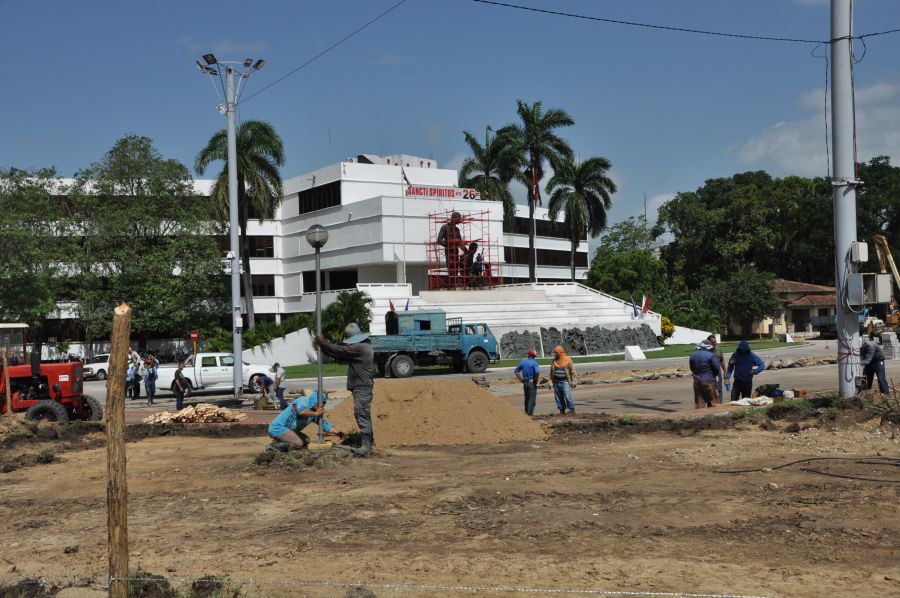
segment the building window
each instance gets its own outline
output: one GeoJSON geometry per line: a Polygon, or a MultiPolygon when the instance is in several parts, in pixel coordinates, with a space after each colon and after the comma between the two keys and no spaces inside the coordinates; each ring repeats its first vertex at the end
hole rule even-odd
{"type": "MultiPolygon", "coordinates": [[[[302,273],[303,289],[303,293],[314,293],[316,290],[316,285],[315,270],[311,271],[306,271],[302,273]]],[[[320,286],[321,290],[325,290],[324,277],[325,272],[320,272],[320,286]]]]}
{"type": "MultiPolygon", "coordinates": [[[[557,250],[537,249],[537,266],[557,266],[570,267],[570,252],[566,250],[557,250]]],[[[528,248],[504,247],[504,261],[508,264],[517,264],[528,265],[528,248]]],[[[586,268],[588,265],[587,253],[583,252],[575,252],[575,266],[578,268],[586,268]]]]}
{"type": "Polygon", "coordinates": [[[259,258],[270,258],[274,257],[274,240],[272,236],[248,236],[249,252],[250,257],[259,258]]]}
{"type": "Polygon", "coordinates": [[[810,322],[810,309],[791,309],[791,319],[794,324],[806,324],[810,322]]]}
{"type": "Polygon", "coordinates": [[[251,284],[254,297],[271,297],[275,296],[275,286],[274,275],[251,275],[251,284]]]}
{"type": "MultiPolygon", "coordinates": [[[[329,290],[355,289],[358,282],[358,274],[357,270],[331,270],[328,275],[329,281],[329,290]]],[[[314,276],[311,278],[314,284],[314,276]]]]}
{"type": "Polygon", "coordinates": [[[298,194],[299,214],[303,214],[328,208],[341,205],[341,181],[335,181],[323,185],[302,191],[298,194]]]}
{"type": "MultiPolygon", "coordinates": [[[[536,219],[535,224],[536,232],[537,236],[554,238],[569,239],[569,235],[565,225],[559,222],[536,219]]],[[[530,230],[530,220],[526,217],[515,217],[515,224],[511,231],[504,222],[503,231],[510,233],[528,235],[530,230]]],[[[586,234],[579,240],[583,241],[587,240],[586,234]]]]}
{"type": "Polygon", "coordinates": [[[830,314],[830,309],[828,308],[819,308],[818,311],[818,316],[822,317],[829,316],[830,314]]]}

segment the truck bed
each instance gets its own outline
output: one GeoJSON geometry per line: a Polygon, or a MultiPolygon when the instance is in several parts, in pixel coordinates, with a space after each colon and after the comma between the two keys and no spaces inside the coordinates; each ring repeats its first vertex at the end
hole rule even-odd
{"type": "Polygon", "coordinates": [[[370,336],[372,348],[375,353],[391,353],[399,351],[411,352],[448,351],[458,351],[461,347],[459,334],[445,333],[433,333],[429,334],[403,335],[374,335],[370,336]]]}

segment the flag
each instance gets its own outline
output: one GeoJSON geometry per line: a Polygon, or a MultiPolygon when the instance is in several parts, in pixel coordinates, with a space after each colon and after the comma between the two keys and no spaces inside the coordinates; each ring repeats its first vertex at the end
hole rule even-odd
{"type": "Polygon", "coordinates": [[[395,307],[392,301],[392,300],[389,299],[389,301],[390,311],[393,312],[395,311],[395,307]]]}
{"type": "Polygon", "coordinates": [[[404,311],[409,311],[409,298],[408,298],[405,306],[404,311]]]}
{"type": "Polygon", "coordinates": [[[540,190],[536,179],[534,171],[532,169],[532,196],[538,205],[542,205],[540,190]]]}
{"type": "Polygon", "coordinates": [[[649,311],[650,303],[650,297],[648,296],[644,296],[642,300],[642,304],[641,315],[645,314],[649,311]]]}
{"type": "Polygon", "coordinates": [[[401,165],[401,172],[404,183],[408,186],[412,185],[411,184],[407,176],[403,167],[401,165]]]}
{"type": "Polygon", "coordinates": [[[632,314],[633,319],[637,319],[639,315],[639,311],[637,305],[634,300],[633,296],[630,296],[631,300],[631,305],[633,312],[633,316],[632,314]]]}

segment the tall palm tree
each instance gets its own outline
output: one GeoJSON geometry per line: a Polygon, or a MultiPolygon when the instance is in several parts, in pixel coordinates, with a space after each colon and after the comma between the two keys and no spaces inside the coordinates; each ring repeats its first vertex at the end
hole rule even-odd
{"type": "Polygon", "coordinates": [[[575,254],[578,243],[588,233],[594,236],[600,233],[607,225],[607,211],[611,206],[611,195],[617,191],[616,184],[606,175],[612,164],[604,157],[592,157],[580,163],[567,160],[556,166],[554,175],[548,183],[547,189],[551,194],[549,205],[549,218],[555,222],[563,211],[563,222],[569,234],[571,245],[570,257],[571,279],[575,282],[575,254]]]}
{"type": "MultiPolygon", "coordinates": [[[[237,129],[236,138],[238,197],[238,217],[240,232],[240,249],[243,272],[242,281],[249,327],[254,327],[255,321],[247,224],[252,212],[258,220],[271,219],[283,198],[283,186],[278,168],[284,164],[284,154],[282,140],[269,123],[257,120],[250,120],[242,123],[237,129]]],[[[198,175],[202,175],[211,162],[221,159],[225,164],[212,189],[211,198],[215,211],[220,218],[227,220],[229,216],[227,148],[227,132],[223,129],[213,135],[205,148],[198,153],[194,166],[198,175]]]]}
{"type": "Polygon", "coordinates": [[[517,140],[517,145],[522,152],[524,169],[519,173],[519,179],[528,188],[529,220],[529,278],[531,282],[536,282],[535,237],[535,224],[534,213],[536,204],[540,199],[539,185],[544,175],[544,167],[547,162],[555,170],[557,164],[573,158],[573,152],[567,142],[557,135],[554,131],[559,128],[574,125],[574,120],[562,109],[552,108],[544,111],[540,100],[530,105],[521,100],[517,100],[517,113],[521,122],[509,125],[500,130],[497,135],[513,135],[517,140]]]}
{"type": "Polygon", "coordinates": [[[474,155],[464,160],[459,173],[459,186],[477,189],[483,199],[503,202],[504,220],[509,229],[515,224],[515,203],[508,184],[516,177],[521,166],[522,154],[518,146],[518,137],[507,133],[490,136],[491,129],[488,125],[485,136],[485,144],[481,145],[474,135],[464,130],[465,140],[474,155]]]}

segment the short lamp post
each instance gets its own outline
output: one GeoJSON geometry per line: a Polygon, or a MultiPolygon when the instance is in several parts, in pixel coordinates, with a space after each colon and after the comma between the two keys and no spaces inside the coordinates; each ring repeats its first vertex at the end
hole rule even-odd
{"type": "MultiPolygon", "coordinates": [[[[322,335],[321,307],[321,279],[320,250],[328,241],[328,232],[323,226],[316,224],[310,227],[305,234],[307,242],[315,249],[316,309],[316,335],[322,335]]],[[[321,346],[317,346],[317,408],[322,405],[323,387],[323,356],[321,346]]],[[[319,443],[324,443],[324,415],[319,421],[319,443]]]]}

